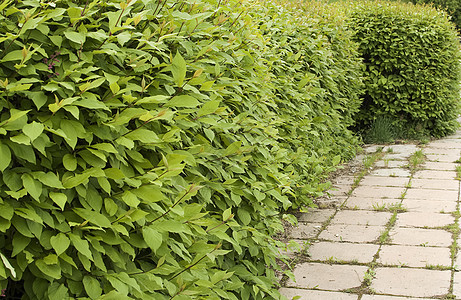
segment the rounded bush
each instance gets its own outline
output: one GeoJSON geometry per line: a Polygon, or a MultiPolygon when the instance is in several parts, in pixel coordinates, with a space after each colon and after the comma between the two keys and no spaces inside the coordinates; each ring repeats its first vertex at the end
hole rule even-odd
{"type": "Polygon", "coordinates": [[[395,125],[405,131],[428,134],[437,137],[449,134],[457,128],[457,120],[460,110],[459,99],[460,95],[459,83],[461,79],[459,41],[453,24],[449,22],[446,14],[429,7],[393,2],[377,1],[373,2],[361,2],[351,11],[350,26],[355,33],[354,39],[360,44],[359,49],[365,63],[365,80],[366,90],[362,107],[357,119],[365,127],[380,115],[394,120],[395,125]]]}

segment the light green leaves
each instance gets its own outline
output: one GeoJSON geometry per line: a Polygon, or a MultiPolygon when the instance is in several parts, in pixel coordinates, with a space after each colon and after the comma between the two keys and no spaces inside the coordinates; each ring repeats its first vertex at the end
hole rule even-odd
{"type": "Polygon", "coordinates": [[[60,210],[64,210],[65,205],[67,202],[67,197],[66,195],[62,193],[50,192],[49,195],[50,199],[55,203],[62,209],[60,210]]]}
{"type": "Polygon", "coordinates": [[[173,76],[174,82],[175,82],[177,87],[182,87],[184,80],[186,76],[187,67],[186,63],[184,59],[178,51],[172,61],[171,71],[173,76]]]}
{"type": "Polygon", "coordinates": [[[102,289],[98,280],[93,277],[89,276],[84,276],[83,281],[83,285],[88,295],[91,299],[97,299],[102,293],[102,289]]]}
{"type": "Polygon", "coordinates": [[[187,95],[181,95],[173,98],[164,105],[167,107],[183,107],[192,108],[197,107],[200,103],[197,99],[191,96],[187,95]]]}
{"type": "Polygon", "coordinates": [[[31,142],[35,140],[42,133],[44,129],[44,125],[40,123],[38,123],[34,121],[34,122],[31,123],[24,126],[23,129],[23,133],[27,136],[29,137],[31,142]]]}
{"type": "Polygon", "coordinates": [[[51,246],[52,246],[58,256],[65,252],[68,248],[70,245],[70,241],[68,237],[64,234],[63,233],[59,233],[55,236],[52,236],[50,239],[51,246]]]}
{"type": "Polygon", "coordinates": [[[78,44],[82,44],[84,43],[86,39],[86,35],[83,33],[81,33],[73,31],[67,31],[65,32],[64,33],[65,37],[73,42],[74,42],[78,44]]]}
{"type": "Polygon", "coordinates": [[[162,243],[162,234],[156,230],[155,231],[155,226],[151,226],[147,227],[144,227],[142,231],[143,236],[145,241],[150,248],[155,252],[156,252],[161,245],[162,243]]]}
{"type": "Polygon", "coordinates": [[[9,165],[11,161],[11,152],[8,146],[7,145],[0,142],[0,171],[2,171],[3,172],[9,165]]]}

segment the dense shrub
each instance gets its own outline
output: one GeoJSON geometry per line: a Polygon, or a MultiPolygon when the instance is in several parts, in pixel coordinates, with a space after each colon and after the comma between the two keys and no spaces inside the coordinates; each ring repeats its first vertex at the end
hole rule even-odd
{"type": "Polygon", "coordinates": [[[290,5],[263,3],[247,7],[237,1],[107,1],[103,2],[69,1],[47,2],[31,1],[2,2],[0,9],[0,246],[0,270],[1,286],[9,297],[25,294],[25,299],[203,299],[264,299],[281,297],[274,287],[278,244],[270,237],[282,229],[283,210],[313,203],[311,199],[327,187],[326,176],[340,161],[353,155],[357,141],[347,129],[359,104],[360,80],[355,78],[358,68],[357,53],[341,17],[312,22],[309,15],[298,15],[290,5]]]}
{"type": "Polygon", "coordinates": [[[459,31],[461,28],[461,2],[458,0],[404,0],[407,2],[411,2],[415,4],[427,4],[432,5],[437,8],[445,10],[450,16],[451,17],[451,21],[456,24],[456,28],[457,27],[459,31]]]}
{"type": "Polygon", "coordinates": [[[370,2],[361,2],[351,13],[350,26],[355,32],[355,40],[360,44],[359,49],[366,65],[365,74],[366,91],[363,104],[358,119],[363,125],[367,125],[379,115],[395,120],[396,125],[406,130],[438,136],[443,136],[453,131],[457,125],[456,119],[460,111],[459,101],[460,61],[459,44],[455,28],[444,13],[428,7],[402,3],[374,1],[372,6],[370,2]]]}

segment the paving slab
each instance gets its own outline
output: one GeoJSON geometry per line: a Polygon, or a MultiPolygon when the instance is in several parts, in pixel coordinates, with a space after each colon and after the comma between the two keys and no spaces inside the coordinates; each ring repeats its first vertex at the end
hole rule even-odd
{"type": "Polygon", "coordinates": [[[454,276],[453,287],[453,293],[456,297],[456,299],[461,299],[461,273],[459,272],[455,272],[454,276]]]}
{"type": "Polygon", "coordinates": [[[301,213],[298,217],[298,221],[300,222],[317,223],[322,223],[328,220],[336,211],[335,209],[313,209],[305,213],[301,213]]]}
{"type": "Polygon", "coordinates": [[[345,207],[352,209],[375,210],[379,208],[387,207],[395,205],[400,203],[402,199],[392,198],[387,199],[385,198],[381,198],[383,199],[377,198],[367,197],[363,196],[355,197],[351,196],[353,197],[348,198],[345,207]]]}
{"type": "Polygon", "coordinates": [[[378,251],[380,245],[368,244],[355,244],[351,243],[329,242],[318,242],[311,245],[308,249],[309,256],[310,260],[327,261],[345,262],[352,263],[350,262],[359,263],[368,263],[372,262],[374,256],[378,251]]]}
{"type": "Polygon", "coordinates": [[[405,199],[412,199],[425,200],[440,201],[438,200],[447,201],[458,201],[458,196],[459,192],[456,190],[444,190],[428,189],[410,188],[409,190],[408,188],[406,195],[405,194],[405,199]]]}
{"type": "Polygon", "coordinates": [[[362,225],[379,226],[383,226],[387,224],[392,215],[391,213],[387,212],[364,211],[356,210],[343,210],[338,212],[332,220],[330,224],[341,224],[362,225]]]}
{"type": "Polygon", "coordinates": [[[310,239],[316,237],[322,226],[322,224],[320,223],[303,223],[299,222],[297,227],[292,228],[290,234],[289,232],[289,237],[293,239],[310,239]]]}
{"type": "Polygon", "coordinates": [[[354,183],[355,179],[355,177],[353,176],[341,176],[333,180],[333,184],[336,185],[336,184],[343,185],[352,185],[354,183]]]}
{"type": "Polygon", "coordinates": [[[353,192],[350,196],[363,196],[377,198],[399,198],[404,191],[405,191],[405,187],[391,187],[371,186],[358,186],[353,192]]]}
{"type": "Polygon", "coordinates": [[[423,298],[405,297],[394,296],[380,295],[363,295],[361,299],[362,300],[431,300],[431,298],[423,298]]]}
{"type": "Polygon", "coordinates": [[[385,153],[383,157],[381,158],[384,160],[388,159],[391,160],[399,160],[406,161],[411,155],[415,151],[411,151],[407,152],[399,153],[392,152],[394,153],[385,153]]]}
{"type": "Polygon", "coordinates": [[[452,238],[451,233],[444,230],[432,229],[410,228],[398,227],[392,229],[389,233],[390,238],[392,244],[405,245],[424,246],[428,246],[449,247],[452,243],[452,238]]]}
{"type": "Polygon", "coordinates": [[[391,160],[385,159],[387,160],[383,160],[377,161],[374,165],[375,167],[382,168],[399,168],[408,165],[408,161],[406,160],[391,160]]]}
{"type": "Polygon", "coordinates": [[[448,149],[461,150],[461,140],[457,139],[442,139],[434,141],[433,141],[427,144],[426,147],[427,148],[439,148],[448,149]]]}
{"type": "Polygon", "coordinates": [[[401,144],[403,145],[392,145],[384,147],[382,151],[384,152],[388,152],[390,148],[392,151],[392,153],[405,153],[410,155],[416,151],[417,149],[418,151],[418,146],[413,144],[405,144],[407,145],[401,144]]]}
{"type": "Polygon", "coordinates": [[[421,170],[416,172],[415,171],[414,178],[425,178],[432,179],[430,178],[437,179],[447,179],[451,180],[456,178],[457,175],[455,171],[447,171],[429,170],[421,170]]]}
{"type": "Polygon", "coordinates": [[[426,158],[428,161],[437,162],[442,162],[453,163],[461,157],[458,155],[451,155],[433,154],[428,154],[427,153],[426,158]]]}
{"type": "Polygon", "coordinates": [[[307,288],[314,288],[322,290],[337,291],[348,289],[360,286],[367,268],[366,266],[346,265],[334,265],[315,263],[304,263],[296,266],[293,273],[297,282],[293,282],[291,279],[287,281],[286,287],[307,288]]]}
{"type": "Polygon", "coordinates": [[[297,300],[353,300],[358,300],[358,295],[346,293],[327,291],[310,290],[293,288],[280,288],[280,293],[289,299],[298,296],[297,300]]]}
{"type": "Polygon", "coordinates": [[[372,282],[371,287],[376,293],[400,296],[421,297],[433,297],[447,294],[450,286],[451,271],[427,270],[423,269],[401,268],[377,268],[375,278],[372,282]]]}
{"type": "Polygon", "coordinates": [[[360,185],[363,186],[375,186],[396,187],[404,187],[408,184],[409,180],[408,178],[402,177],[392,177],[372,176],[366,176],[361,180],[360,185]]]}
{"type": "Polygon", "coordinates": [[[410,171],[405,169],[399,168],[387,168],[385,169],[376,169],[370,172],[370,174],[375,176],[394,177],[410,177],[411,175],[410,171]]]}
{"type": "Polygon", "coordinates": [[[351,189],[353,187],[350,185],[346,185],[334,184],[327,192],[327,193],[333,196],[346,196],[351,189]]]}
{"type": "Polygon", "coordinates": [[[458,180],[452,179],[433,179],[435,178],[429,179],[416,179],[416,178],[411,180],[411,188],[433,189],[440,190],[451,190],[458,191],[460,185],[458,180]]]}
{"type": "Polygon", "coordinates": [[[293,239],[288,241],[285,244],[285,248],[278,248],[280,256],[281,255],[286,255],[290,257],[292,257],[303,250],[303,249],[307,247],[307,242],[308,241],[304,240],[293,239]]]}
{"type": "Polygon", "coordinates": [[[387,265],[425,268],[428,266],[438,266],[451,267],[451,254],[449,248],[429,247],[413,246],[391,245],[383,245],[379,254],[378,264],[379,263],[387,265]]]}
{"type": "Polygon", "coordinates": [[[450,214],[433,213],[419,212],[407,212],[403,213],[398,213],[396,225],[398,227],[417,227],[421,228],[426,227],[432,228],[437,227],[441,227],[449,225],[454,223],[454,217],[450,214]]]}
{"type": "Polygon", "coordinates": [[[446,162],[436,162],[426,161],[421,167],[424,169],[433,170],[450,171],[454,171],[456,167],[457,164],[456,163],[446,162]]]}
{"type": "Polygon", "coordinates": [[[450,213],[456,211],[456,201],[438,201],[426,200],[408,199],[404,199],[402,203],[406,210],[412,212],[428,212],[439,213],[443,212],[446,213],[450,213]]]}
{"type": "Polygon", "coordinates": [[[370,243],[374,242],[379,237],[381,232],[384,231],[385,226],[371,226],[353,225],[331,224],[319,235],[319,239],[324,240],[343,242],[370,243]]]}

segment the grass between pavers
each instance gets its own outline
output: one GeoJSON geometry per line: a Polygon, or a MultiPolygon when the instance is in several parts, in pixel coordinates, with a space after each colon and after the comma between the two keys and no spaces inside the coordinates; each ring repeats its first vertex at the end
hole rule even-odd
{"type": "Polygon", "coordinates": [[[376,152],[372,153],[371,155],[367,155],[363,160],[363,167],[362,169],[359,173],[354,179],[354,181],[348,193],[348,196],[350,196],[354,190],[359,184],[363,177],[368,174],[370,170],[376,161],[384,155],[382,152],[383,148],[384,147],[379,147],[376,152]]]}

